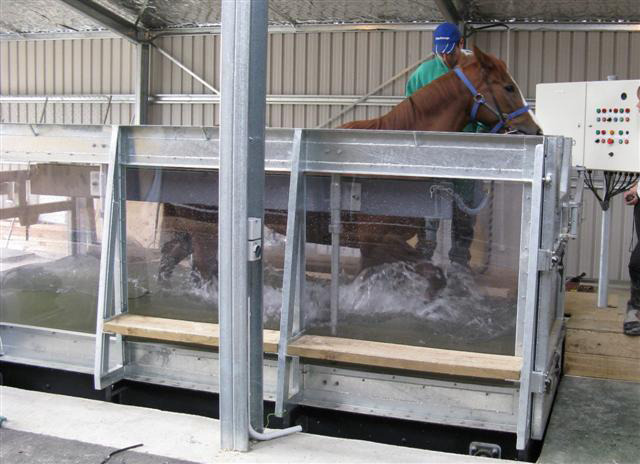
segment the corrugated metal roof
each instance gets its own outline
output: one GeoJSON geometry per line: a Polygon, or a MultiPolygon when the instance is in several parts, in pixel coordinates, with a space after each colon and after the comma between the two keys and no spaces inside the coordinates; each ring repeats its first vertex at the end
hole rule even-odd
{"type": "MultiPolygon", "coordinates": [[[[408,23],[439,22],[444,19],[434,0],[269,0],[270,24],[300,24],[373,23],[408,23]]],[[[640,0],[452,0],[462,17],[470,22],[514,21],[575,22],[640,22],[640,0]]],[[[93,0],[98,4],[108,9],[129,22],[151,30],[158,31],[170,28],[220,25],[220,1],[206,0],[93,0]]],[[[88,31],[101,30],[100,26],[56,0],[0,0],[1,17],[0,22],[0,33],[17,33],[88,31]]]]}
{"type": "Polygon", "coordinates": [[[640,22],[640,0],[490,0],[463,0],[466,8],[463,14],[465,20],[475,22],[509,21],[538,22],[640,22]]]}
{"type": "Polygon", "coordinates": [[[78,13],[54,0],[0,0],[0,33],[39,32],[67,32],[100,30],[100,26],[78,13]]]}

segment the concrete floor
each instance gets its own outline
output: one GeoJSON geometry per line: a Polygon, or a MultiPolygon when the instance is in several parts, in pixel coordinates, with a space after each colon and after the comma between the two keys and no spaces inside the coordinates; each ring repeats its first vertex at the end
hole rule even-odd
{"type": "Polygon", "coordinates": [[[302,433],[272,441],[253,444],[250,453],[225,452],[219,449],[219,421],[202,417],[38,392],[2,387],[0,391],[0,413],[9,419],[3,425],[1,462],[15,464],[86,463],[99,464],[111,450],[140,443],[144,446],[108,462],[135,464],[166,463],[170,464],[227,462],[232,463],[262,462],[295,463],[390,463],[497,463],[497,460],[386,445],[356,440],[348,440],[302,433]]]}
{"type": "Polygon", "coordinates": [[[547,464],[604,464],[608,463],[617,464],[631,463],[636,464],[640,462],[640,383],[565,376],[561,382],[547,432],[539,463],[547,464]]]}
{"type": "MultiPolygon", "coordinates": [[[[0,462],[11,464],[76,464],[93,463],[98,464],[104,461],[116,449],[73,440],[69,440],[38,434],[2,428],[0,432],[0,462]]],[[[168,458],[150,454],[145,454],[132,450],[114,454],[108,461],[109,464],[193,464],[192,462],[168,458]]]]}

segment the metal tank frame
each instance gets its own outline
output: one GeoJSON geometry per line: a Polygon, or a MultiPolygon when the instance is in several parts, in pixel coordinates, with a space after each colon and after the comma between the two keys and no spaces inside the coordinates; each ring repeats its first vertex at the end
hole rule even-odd
{"type": "MultiPolygon", "coordinates": [[[[516,433],[518,450],[527,449],[530,439],[542,439],[558,382],[562,363],[564,275],[562,263],[567,240],[576,234],[578,203],[569,196],[571,140],[564,137],[384,131],[266,129],[265,166],[266,173],[290,173],[288,238],[285,259],[285,283],[279,356],[268,355],[264,361],[264,399],[275,401],[281,412],[287,403],[443,424],[516,433]],[[304,184],[307,175],[329,175],[334,186],[341,175],[387,178],[453,178],[520,182],[523,186],[515,355],[522,357],[522,369],[519,381],[497,381],[316,362],[287,355],[286,346],[297,334],[294,322],[299,310],[294,298],[305,278],[296,269],[305,269],[303,248],[304,184]]],[[[125,251],[116,238],[125,232],[122,220],[125,206],[124,170],[130,167],[156,167],[217,170],[219,166],[219,130],[214,128],[131,126],[42,126],[2,124],[0,128],[2,163],[60,163],[109,165],[111,191],[105,196],[105,206],[117,204],[108,229],[112,252],[101,257],[102,279],[101,293],[113,287],[115,301],[122,301],[127,266],[117,257],[125,251]]],[[[202,349],[192,349],[161,342],[143,342],[101,333],[101,317],[96,335],[0,322],[0,334],[4,347],[3,361],[94,374],[99,387],[126,379],[212,392],[220,392],[218,353],[202,349]],[[115,359],[105,353],[116,352],[115,359]]],[[[100,315],[112,315],[104,297],[98,309],[100,315]]],[[[333,210],[341,193],[334,188],[333,210]]]]}

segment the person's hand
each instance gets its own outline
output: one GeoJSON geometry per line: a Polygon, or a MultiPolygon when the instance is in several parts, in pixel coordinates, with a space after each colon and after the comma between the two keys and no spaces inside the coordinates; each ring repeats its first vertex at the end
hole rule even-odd
{"type": "Polygon", "coordinates": [[[626,205],[633,206],[637,204],[640,201],[638,197],[637,191],[637,187],[633,186],[632,188],[628,190],[624,193],[624,197],[626,205]]]}

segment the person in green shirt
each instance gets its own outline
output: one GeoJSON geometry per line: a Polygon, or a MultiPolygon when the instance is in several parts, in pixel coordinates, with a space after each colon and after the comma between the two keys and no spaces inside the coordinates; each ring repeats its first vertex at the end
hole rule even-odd
{"type": "MultiPolygon", "coordinates": [[[[471,51],[463,49],[463,39],[456,25],[449,23],[443,23],[434,30],[433,49],[435,57],[422,63],[411,75],[408,80],[406,86],[405,96],[409,97],[422,87],[451,71],[458,63],[462,54],[471,55],[471,51]]],[[[475,216],[467,214],[458,208],[454,201],[451,234],[451,248],[449,252],[449,260],[454,263],[468,268],[471,255],[470,248],[474,234],[475,216]]],[[[440,223],[440,219],[425,219],[424,230],[419,231],[417,248],[427,260],[431,260],[437,245],[437,233],[440,223]]],[[[466,205],[473,206],[476,190],[482,187],[480,182],[465,180],[453,180],[453,186],[454,192],[461,196],[466,205]]],[[[487,128],[476,122],[472,122],[463,128],[463,132],[486,132],[487,128]]]]}

